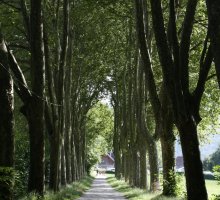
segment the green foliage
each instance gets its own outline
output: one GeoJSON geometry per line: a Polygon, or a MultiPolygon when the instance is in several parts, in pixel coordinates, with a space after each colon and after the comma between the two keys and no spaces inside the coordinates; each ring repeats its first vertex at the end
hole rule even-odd
{"type": "Polygon", "coordinates": [[[220,165],[217,165],[213,167],[214,175],[216,180],[219,181],[219,185],[220,183],[220,165]]]}
{"type": "Polygon", "coordinates": [[[186,198],[186,188],[184,179],[185,177],[183,175],[179,174],[176,173],[176,183],[177,181],[176,188],[176,195],[183,198],[183,199],[186,198]]]}
{"type": "Polygon", "coordinates": [[[166,194],[168,196],[177,196],[178,192],[177,190],[179,189],[176,183],[176,178],[177,176],[175,172],[171,170],[169,173],[169,178],[170,180],[168,181],[163,179],[163,185],[166,187],[163,187],[163,194],[166,194]]]}
{"type": "MultiPolygon", "coordinates": [[[[217,165],[213,167],[214,174],[215,178],[218,182],[218,185],[220,185],[220,165],[217,165]]],[[[220,195],[212,195],[214,196],[214,200],[220,200],[220,195]]]]}
{"type": "Polygon", "coordinates": [[[113,115],[112,111],[108,106],[103,104],[99,102],[88,112],[87,119],[86,129],[87,139],[87,167],[89,171],[93,165],[94,166],[100,159],[101,155],[105,154],[112,149],[113,126],[113,115]]]}
{"type": "Polygon", "coordinates": [[[214,166],[219,165],[220,165],[220,147],[215,151],[217,152],[215,152],[210,156],[204,160],[203,165],[205,170],[209,170],[212,171],[214,167],[214,166]]]}
{"type": "Polygon", "coordinates": [[[22,105],[21,101],[19,100],[17,96],[15,96],[15,124],[15,147],[16,151],[15,152],[15,167],[16,173],[15,182],[14,193],[15,199],[17,199],[22,196],[26,193],[28,180],[29,159],[29,144],[28,129],[26,120],[19,110],[22,105]]]}
{"type": "Polygon", "coordinates": [[[14,183],[15,177],[15,173],[13,168],[9,167],[0,167],[0,199],[8,200],[12,200],[14,183]]]}

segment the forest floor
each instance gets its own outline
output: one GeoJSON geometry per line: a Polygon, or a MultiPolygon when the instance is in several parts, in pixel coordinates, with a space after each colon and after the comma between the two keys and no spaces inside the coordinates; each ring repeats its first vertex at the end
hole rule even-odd
{"type": "Polygon", "coordinates": [[[105,175],[97,175],[91,187],[88,191],[84,193],[82,197],[77,200],[103,200],[103,199],[108,200],[112,200],[116,199],[119,200],[123,200],[127,199],[121,194],[123,193],[118,192],[111,187],[109,183],[107,183],[105,175]]]}

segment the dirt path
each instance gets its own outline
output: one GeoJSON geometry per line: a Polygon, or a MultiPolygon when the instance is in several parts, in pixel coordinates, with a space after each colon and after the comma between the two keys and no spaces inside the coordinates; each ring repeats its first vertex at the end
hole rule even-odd
{"type": "Polygon", "coordinates": [[[80,198],[77,200],[125,200],[126,198],[120,193],[116,191],[107,183],[106,178],[107,177],[103,176],[99,175],[100,176],[97,176],[92,185],[90,189],[80,198]]]}

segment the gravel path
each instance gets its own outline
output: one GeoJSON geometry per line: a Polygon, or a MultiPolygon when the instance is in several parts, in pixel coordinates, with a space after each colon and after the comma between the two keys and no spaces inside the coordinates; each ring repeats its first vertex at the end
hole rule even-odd
{"type": "Polygon", "coordinates": [[[84,193],[82,197],[77,200],[125,200],[126,198],[120,193],[115,190],[107,183],[106,178],[107,177],[103,176],[99,175],[100,176],[97,176],[93,183],[91,187],[88,191],[84,193]]]}

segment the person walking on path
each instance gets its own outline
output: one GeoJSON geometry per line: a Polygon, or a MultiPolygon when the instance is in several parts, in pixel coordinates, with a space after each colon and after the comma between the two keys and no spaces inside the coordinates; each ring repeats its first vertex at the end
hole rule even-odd
{"type": "Polygon", "coordinates": [[[84,195],[77,200],[126,200],[126,198],[120,193],[115,190],[107,183],[106,178],[106,177],[102,175],[98,175],[95,179],[91,187],[88,191],[83,194],[84,195]]]}

